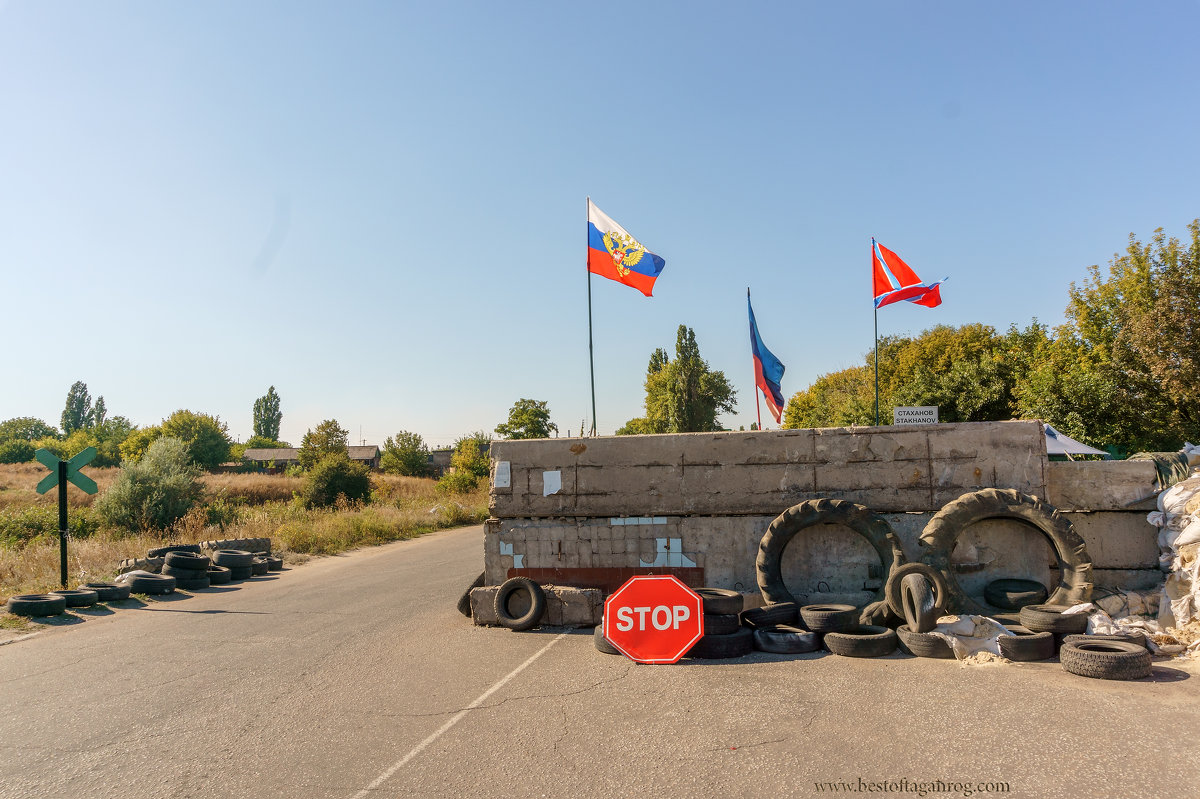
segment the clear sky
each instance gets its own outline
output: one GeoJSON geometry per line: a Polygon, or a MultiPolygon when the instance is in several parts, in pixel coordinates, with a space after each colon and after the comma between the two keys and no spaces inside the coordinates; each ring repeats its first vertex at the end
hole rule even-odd
{"type": "Polygon", "coordinates": [[[252,403],[273,384],[282,397],[282,437],[297,444],[305,430],[330,417],[370,444],[409,429],[440,445],[476,428],[491,431],[518,397],[546,400],[564,434],[590,416],[585,197],[667,260],[653,298],[599,277],[592,282],[598,427],[606,435],[642,411],[644,370],[655,346],[672,352],[679,323],[693,327],[704,358],[738,388],[738,412],[722,422],[748,426],[756,415],[744,293],[750,285],[762,338],[786,366],[785,397],[829,372],[860,364],[873,343],[868,244],[873,235],[929,280],[949,276],[942,307],[890,306],[879,313],[880,334],[915,334],[935,324],[1061,322],[1071,282],[1159,226],[1178,236],[1200,212],[1199,2],[607,2],[71,2],[0,0],[0,331],[6,343],[0,378],[0,419],[31,414],[57,425],[70,383],[83,379],[111,412],[148,426],[182,407],[219,415],[243,441],[252,431],[252,403]]]}

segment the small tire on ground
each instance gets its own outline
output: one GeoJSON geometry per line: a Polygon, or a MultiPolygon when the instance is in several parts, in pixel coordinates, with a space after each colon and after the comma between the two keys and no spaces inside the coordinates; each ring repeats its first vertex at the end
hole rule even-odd
{"type": "Polygon", "coordinates": [[[472,582],[461,595],[456,606],[459,613],[468,618],[472,618],[470,595],[472,590],[483,586],[485,573],[481,572],[472,582]]]}
{"type": "Polygon", "coordinates": [[[703,659],[728,659],[741,657],[753,651],[753,631],[746,628],[739,628],[736,632],[724,635],[705,635],[686,653],[687,657],[703,659]]]}
{"type": "Polygon", "coordinates": [[[232,578],[231,570],[227,567],[217,566],[211,566],[206,573],[211,585],[221,585],[228,584],[232,578]]]}
{"type": "Polygon", "coordinates": [[[59,595],[42,594],[44,595],[18,595],[10,597],[6,604],[7,611],[12,614],[30,617],[38,617],[58,615],[64,613],[66,609],[66,598],[59,595]]]}
{"type": "Polygon", "coordinates": [[[928,579],[932,587],[934,604],[940,611],[946,608],[949,597],[948,583],[944,574],[938,570],[924,563],[906,563],[897,566],[890,571],[884,586],[884,597],[890,610],[900,619],[905,618],[901,589],[904,578],[912,574],[920,574],[928,579]]]}
{"type": "Polygon", "coordinates": [[[1018,611],[1024,606],[1044,603],[1049,595],[1044,585],[1034,580],[1007,578],[991,581],[986,585],[984,591],[985,600],[989,605],[1003,610],[1018,611]]]}
{"type": "Polygon", "coordinates": [[[595,648],[602,653],[614,655],[621,655],[620,651],[609,642],[604,636],[602,624],[595,626],[593,636],[595,648]]]}
{"type": "Polygon", "coordinates": [[[276,571],[274,572],[282,571],[284,564],[283,558],[278,556],[268,556],[264,558],[267,562],[268,571],[276,571]]]}
{"type": "Polygon", "coordinates": [[[807,653],[819,650],[823,644],[821,634],[788,625],[781,625],[764,626],[753,629],[753,645],[756,650],[778,654],[796,654],[807,653]]]}
{"type": "Polygon", "coordinates": [[[233,568],[251,568],[254,556],[252,553],[241,550],[217,550],[212,557],[212,562],[217,565],[233,568]]]}
{"type": "Polygon", "coordinates": [[[178,580],[193,580],[205,578],[208,572],[208,567],[201,569],[196,569],[177,567],[173,567],[168,565],[163,567],[161,574],[175,577],[178,580]]]}
{"type": "Polygon", "coordinates": [[[1049,659],[1054,656],[1056,645],[1053,633],[1042,631],[1036,632],[1023,626],[1010,625],[1006,627],[1013,635],[1000,635],[997,640],[1001,655],[1010,661],[1019,662],[1035,662],[1049,659]]]}
{"type": "Polygon", "coordinates": [[[897,647],[897,637],[895,632],[885,627],[859,625],[846,630],[825,634],[823,642],[826,649],[836,654],[849,657],[869,658],[885,656],[894,652],[897,647]]]}
{"type": "Polygon", "coordinates": [[[740,620],[738,615],[734,614],[713,614],[705,613],[703,622],[705,634],[724,635],[732,633],[740,628],[740,620]]]}
{"type": "Polygon", "coordinates": [[[1063,644],[1059,654],[1060,661],[1064,671],[1081,676],[1099,679],[1120,680],[1134,680],[1149,676],[1151,671],[1151,654],[1143,647],[1129,642],[1086,640],[1063,644]]]}
{"type": "Polygon", "coordinates": [[[147,558],[154,558],[162,557],[171,552],[183,552],[196,554],[200,554],[202,548],[197,544],[190,544],[184,545],[172,545],[150,549],[147,552],[147,558]]]}
{"type": "Polygon", "coordinates": [[[250,579],[253,575],[253,570],[251,566],[240,567],[230,566],[229,568],[231,577],[231,581],[242,581],[250,579]]]}
{"type": "Polygon", "coordinates": [[[726,615],[731,614],[735,615],[743,611],[744,597],[738,592],[726,589],[702,587],[693,589],[701,598],[703,602],[703,608],[705,615],[713,614],[726,615]]]}
{"type": "Polygon", "coordinates": [[[128,585],[112,583],[96,582],[89,582],[80,586],[80,588],[92,590],[96,592],[98,596],[98,601],[105,602],[124,600],[129,598],[130,590],[128,585]]]}
{"type": "Polygon", "coordinates": [[[165,575],[135,575],[127,581],[132,594],[165,595],[173,593],[176,587],[176,578],[165,575]]]}
{"type": "Polygon", "coordinates": [[[789,625],[793,626],[799,624],[799,607],[793,602],[783,602],[770,604],[744,610],[739,614],[741,625],[754,629],[758,629],[780,625],[789,625]]]}
{"type": "Polygon", "coordinates": [[[513,577],[501,584],[495,596],[493,606],[499,625],[515,631],[525,631],[537,626],[546,611],[546,596],[541,586],[527,577],[513,577]],[[526,593],[530,601],[529,609],[522,615],[516,616],[511,613],[508,606],[509,600],[520,591],[526,593]]]}
{"type": "Polygon", "coordinates": [[[63,596],[66,601],[67,608],[77,608],[90,607],[96,604],[99,599],[98,592],[90,589],[62,589],[49,592],[53,595],[63,596]]]}
{"type": "Polygon", "coordinates": [[[946,640],[937,635],[927,632],[913,632],[908,625],[902,625],[896,628],[899,649],[903,652],[918,657],[928,658],[951,659],[955,657],[952,648],[946,640]]]}
{"type": "Polygon", "coordinates": [[[814,632],[824,633],[841,631],[857,625],[859,614],[858,610],[852,605],[838,604],[815,604],[801,607],[799,612],[804,625],[808,629],[814,632]]]}
{"type": "Polygon", "coordinates": [[[164,560],[164,568],[169,567],[180,569],[198,571],[206,570],[211,563],[210,559],[206,556],[188,552],[182,552],[174,551],[166,554],[164,560]]]}
{"type": "Polygon", "coordinates": [[[902,578],[900,587],[903,615],[909,629],[914,633],[927,633],[935,627],[941,612],[936,602],[932,582],[926,575],[918,573],[909,573],[902,578]]]}
{"type": "Polygon", "coordinates": [[[1062,634],[1082,634],[1086,632],[1088,617],[1087,613],[1063,614],[1068,606],[1046,605],[1029,605],[1020,609],[1020,619],[1022,626],[1037,632],[1041,631],[1062,634]]]}

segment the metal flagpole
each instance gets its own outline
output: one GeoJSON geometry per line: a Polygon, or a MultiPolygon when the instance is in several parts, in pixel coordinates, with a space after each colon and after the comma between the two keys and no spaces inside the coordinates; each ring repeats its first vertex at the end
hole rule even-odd
{"type": "MultiPolygon", "coordinates": [[[[757,372],[756,370],[753,384],[754,388],[753,389],[756,399],[756,405],[758,430],[763,430],[761,419],[761,402],[759,389],[757,383],[757,372]]],[[[747,292],[748,306],[750,299],[750,290],[747,286],[747,292]]],[[[753,338],[754,331],[751,329],[751,334],[753,338]]]]}
{"type": "MultiPolygon", "coordinates": [[[[592,416],[591,435],[596,436],[596,410],[594,368],[594,357],[592,323],[592,306],[591,273],[587,263],[587,243],[585,239],[585,268],[588,280],[588,310],[589,332],[589,355],[591,383],[592,416]]],[[[590,207],[590,196],[586,198],[585,219],[588,226],[588,235],[590,240],[590,221],[589,217],[590,207]]]]}
{"type": "MultiPolygon", "coordinates": [[[[873,296],[874,328],[874,336],[875,340],[874,353],[874,373],[875,395],[875,426],[879,426],[879,394],[878,371],[878,323],[877,306],[874,305],[874,298],[873,296]]],[[[872,236],[871,247],[872,259],[874,259],[875,245],[875,241],[872,236]]],[[[874,286],[872,290],[872,295],[874,295],[874,286]]],[[[872,260],[872,270],[874,261],[872,260]]]]}

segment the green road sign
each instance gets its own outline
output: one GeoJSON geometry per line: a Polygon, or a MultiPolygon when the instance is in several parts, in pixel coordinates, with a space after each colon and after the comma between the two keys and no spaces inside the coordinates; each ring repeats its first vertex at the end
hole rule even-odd
{"type": "MultiPolygon", "coordinates": [[[[98,453],[95,447],[87,447],[67,461],[66,476],[67,481],[75,485],[86,493],[91,494],[97,493],[98,487],[94,481],[79,470],[94,459],[98,453]]],[[[42,479],[36,487],[37,493],[44,494],[59,483],[59,470],[58,466],[60,459],[47,449],[40,449],[35,452],[35,458],[49,469],[51,473],[42,479]]]]}

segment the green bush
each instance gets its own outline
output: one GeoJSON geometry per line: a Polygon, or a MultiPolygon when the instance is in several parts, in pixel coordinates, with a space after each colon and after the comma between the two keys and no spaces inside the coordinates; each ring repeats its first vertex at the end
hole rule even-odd
{"type": "MultiPolygon", "coordinates": [[[[20,508],[0,510],[0,548],[16,549],[41,536],[58,538],[58,508],[53,505],[33,505],[20,508]]],[[[71,508],[68,514],[68,534],[74,538],[87,538],[100,527],[98,516],[91,508],[71,508]]]]}
{"type": "Polygon", "coordinates": [[[299,496],[307,508],[335,506],[341,496],[348,502],[369,502],[371,489],[369,470],[365,465],[351,462],[345,452],[324,455],[308,472],[299,496]]]}
{"type": "Polygon", "coordinates": [[[180,438],[185,444],[194,463],[204,469],[212,469],[229,459],[231,443],[227,433],[227,425],[214,416],[182,409],[176,411],[162,423],[162,436],[180,438]]]}
{"type": "Polygon", "coordinates": [[[401,430],[394,437],[388,437],[384,445],[381,460],[382,471],[408,476],[421,477],[429,476],[431,469],[428,447],[419,434],[401,430]]]}
{"type": "Polygon", "coordinates": [[[435,489],[439,494],[448,495],[469,493],[476,487],[479,477],[471,471],[457,470],[446,473],[438,480],[435,489]]]}
{"type": "Polygon", "coordinates": [[[187,513],[199,500],[203,489],[199,470],[193,463],[187,447],[180,439],[165,437],[154,440],[139,463],[127,463],[114,483],[96,502],[97,511],[108,524],[132,531],[166,530],[187,513]]]}
{"type": "Polygon", "coordinates": [[[34,459],[35,448],[33,444],[27,441],[21,440],[13,440],[0,444],[0,463],[7,464],[28,462],[34,459]]]}

